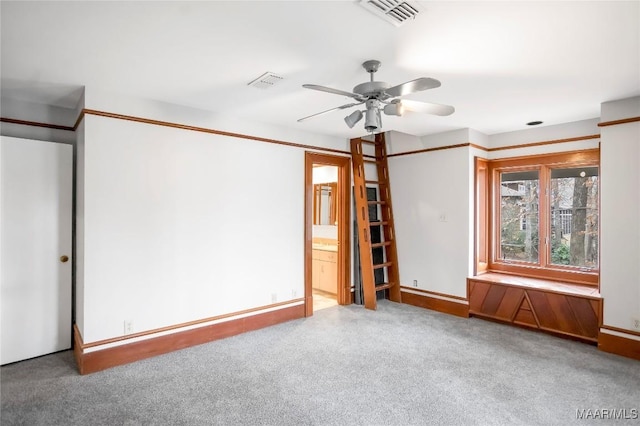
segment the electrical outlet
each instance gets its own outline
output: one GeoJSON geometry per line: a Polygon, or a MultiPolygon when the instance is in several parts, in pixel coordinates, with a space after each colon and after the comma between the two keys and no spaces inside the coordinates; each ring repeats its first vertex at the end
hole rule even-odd
{"type": "Polygon", "coordinates": [[[447,222],[448,218],[447,220],[447,215],[445,213],[441,213],[439,216],[439,221],[442,222],[447,222]]]}
{"type": "Polygon", "coordinates": [[[417,280],[413,280],[413,286],[416,287],[418,286],[418,282],[417,280]]]}
{"type": "Polygon", "coordinates": [[[297,296],[297,292],[296,290],[292,290],[292,298],[296,298],[297,296]]]}
{"type": "Polygon", "coordinates": [[[633,330],[640,331],[640,318],[633,318],[632,316],[631,321],[631,326],[633,330]]]}
{"type": "Polygon", "coordinates": [[[124,333],[125,335],[133,333],[133,321],[131,320],[125,320],[124,323],[124,333]]]}

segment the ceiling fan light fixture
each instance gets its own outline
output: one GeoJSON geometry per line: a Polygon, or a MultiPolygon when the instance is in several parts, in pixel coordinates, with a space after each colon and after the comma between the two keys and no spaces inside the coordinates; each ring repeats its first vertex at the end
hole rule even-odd
{"type": "Polygon", "coordinates": [[[383,110],[386,115],[389,115],[402,116],[404,112],[404,107],[401,102],[398,100],[390,103],[386,105],[385,106],[383,110]]]}
{"type": "Polygon", "coordinates": [[[365,130],[369,132],[373,132],[382,127],[381,123],[380,110],[376,107],[371,108],[367,108],[365,115],[365,130]]]}
{"type": "Polygon", "coordinates": [[[374,80],[374,75],[381,65],[380,61],[374,60],[368,60],[361,65],[370,75],[370,81],[355,86],[352,92],[348,92],[329,87],[312,84],[304,84],[303,88],[349,97],[357,101],[297,119],[301,122],[333,111],[345,109],[360,105],[365,104],[365,110],[353,112],[343,119],[350,129],[365,116],[365,130],[372,133],[381,130],[382,126],[381,115],[383,111],[387,115],[403,116],[405,110],[420,112],[442,116],[451,115],[456,110],[452,106],[408,100],[394,99],[422,91],[439,87],[442,83],[434,78],[421,77],[392,87],[387,83],[374,80]]]}
{"type": "Polygon", "coordinates": [[[363,116],[362,112],[360,110],[356,110],[344,118],[345,123],[347,124],[349,128],[353,128],[355,124],[361,120],[363,116]]]}

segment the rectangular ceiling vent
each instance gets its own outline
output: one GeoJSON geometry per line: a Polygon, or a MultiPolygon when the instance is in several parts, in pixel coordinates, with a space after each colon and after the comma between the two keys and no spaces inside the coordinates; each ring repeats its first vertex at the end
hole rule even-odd
{"type": "Polygon", "coordinates": [[[279,76],[271,72],[267,72],[262,75],[256,79],[247,84],[250,86],[261,89],[267,89],[272,87],[276,84],[283,80],[283,77],[279,76]]]}
{"type": "Polygon", "coordinates": [[[360,5],[371,12],[397,27],[399,27],[415,19],[417,15],[421,12],[421,8],[416,1],[402,0],[361,0],[360,5]]]}

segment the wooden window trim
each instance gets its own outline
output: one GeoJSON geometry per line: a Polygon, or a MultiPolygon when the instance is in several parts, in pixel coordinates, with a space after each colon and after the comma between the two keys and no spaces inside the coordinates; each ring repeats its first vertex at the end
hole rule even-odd
{"type": "MultiPolygon", "coordinates": [[[[535,265],[517,262],[505,262],[498,259],[500,237],[499,214],[499,202],[496,198],[500,191],[499,173],[504,171],[517,170],[542,170],[539,176],[541,189],[546,188],[549,178],[549,168],[595,165],[599,167],[599,149],[592,149],[570,152],[510,158],[495,160],[487,160],[488,171],[487,210],[488,216],[486,234],[486,238],[489,249],[487,271],[507,273],[520,276],[545,279],[592,286],[599,286],[599,270],[583,271],[576,267],[550,264],[548,247],[542,247],[543,239],[539,238],[539,264],[535,265]]],[[[539,228],[544,236],[549,234],[548,197],[545,193],[539,197],[539,228]]],[[[479,233],[484,232],[479,224],[479,218],[481,201],[476,201],[477,241],[483,241],[479,233]]],[[[476,251],[476,267],[480,270],[481,260],[481,248],[477,246],[476,251]]],[[[477,175],[480,169],[476,166],[476,181],[479,186],[482,180],[477,175]]],[[[476,197],[480,196],[481,192],[478,188],[476,197]]]]}
{"type": "Polygon", "coordinates": [[[474,274],[477,275],[487,271],[488,267],[489,249],[488,229],[489,213],[489,204],[488,191],[489,185],[488,160],[480,157],[475,157],[475,179],[474,183],[475,191],[475,224],[476,228],[474,244],[475,250],[475,267],[474,274]]]}

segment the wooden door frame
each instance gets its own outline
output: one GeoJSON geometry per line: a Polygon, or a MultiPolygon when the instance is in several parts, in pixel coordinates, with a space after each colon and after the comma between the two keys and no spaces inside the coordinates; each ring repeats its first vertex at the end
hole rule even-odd
{"type": "Polygon", "coordinates": [[[306,151],[305,156],[305,266],[305,316],[313,316],[313,308],[312,272],[313,204],[313,164],[319,164],[338,167],[338,192],[337,196],[338,210],[338,253],[337,266],[338,270],[337,285],[337,300],[340,305],[352,304],[350,274],[351,263],[350,254],[351,205],[350,201],[351,189],[351,157],[330,155],[306,151]]]}

